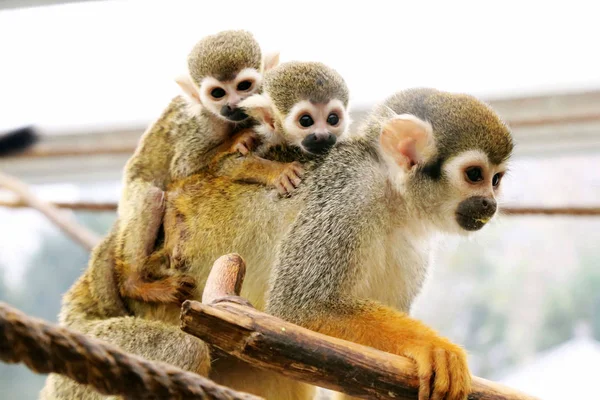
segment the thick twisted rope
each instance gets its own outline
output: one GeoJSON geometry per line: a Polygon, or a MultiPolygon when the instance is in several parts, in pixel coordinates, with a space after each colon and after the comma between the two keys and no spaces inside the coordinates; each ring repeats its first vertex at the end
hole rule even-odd
{"type": "Polygon", "coordinates": [[[0,303],[0,360],[9,363],[22,363],[37,373],[56,373],[64,375],[82,384],[88,384],[104,395],[121,395],[128,399],[199,399],[256,400],[260,397],[234,391],[226,387],[218,385],[211,380],[164,363],[151,362],[140,357],[125,353],[116,347],[61,327],[55,326],[30,317],[4,303],[0,303]]]}

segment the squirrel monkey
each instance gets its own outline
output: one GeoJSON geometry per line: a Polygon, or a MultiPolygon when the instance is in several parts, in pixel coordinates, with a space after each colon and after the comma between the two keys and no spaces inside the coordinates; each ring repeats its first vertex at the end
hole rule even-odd
{"type": "MultiPolygon", "coordinates": [[[[479,230],[496,214],[496,198],[513,146],[510,130],[490,107],[470,96],[427,89],[400,91],[378,106],[359,130],[359,134],[334,146],[307,176],[293,198],[267,201],[262,190],[223,179],[205,180],[195,176],[177,183],[175,191],[168,196],[165,219],[165,245],[188,268],[191,275],[204,279],[214,259],[225,253],[237,252],[246,260],[248,270],[242,295],[256,306],[284,319],[319,332],[411,358],[415,361],[420,379],[419,399],[465,399],[470,390],[471,378],[464,350],[408,315],[412,303],[424,283],[435,236],[441,233],[466,234],[479,230]]],[[[211,377],[223,384],[271,398],[301,398],[302,387],[251,368],[245,364],[224,358],[212,363],[211,377]]],[[[154,308],[148,315],[157,318],[166,316],[164,310],[154,308]]],[[[177,310],[172,310],[172,323],[177,323],[177,310]]]]}
{"type": "Polygon", "coordinates": [[[186,297],[194,283],[184,275],[173,276],[168,269],[146,270],[142,268],[143,262],[155,246],[164,211],[164,191],[169,183],[197,172],[204,168],[215,155],[237,151],[246,152],[247,136],[242,133],[256,123],[239,106],[240,101],[260,91],[263,72],[278,64],[278,53],[263,58],[260,47],[251,34],[245,31],[224,31],[201,39],[188,54],[188,75],[176,79],[185,94],[174,98],[158,120],[144,133],[135,152],[126,165],[124,176],[124,188],[118,211],[119,217],[116,253],[119,288],[122,296],[152,302],[179,302],[186,297]],[[237,137],[237,141],[230,142],[231,137],[237,137]]]}

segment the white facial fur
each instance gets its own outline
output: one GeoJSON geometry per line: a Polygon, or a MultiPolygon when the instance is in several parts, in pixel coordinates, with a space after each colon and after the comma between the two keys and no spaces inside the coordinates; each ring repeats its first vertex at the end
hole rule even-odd
{"type": "Polygon", "coordinates": [[[467,234],[470,232],[461,228],[456,221],[455,217],[455,213],[459,203],[464,199],[475,196],[480,196],[489,198],[495,200],[499,193],[502,179],[507,167],[505,163],[499,165],[495,165],[491,162],[486,154],[480,150],[470,150],[461,153],[447,160],[443,167],[443,173],[448,179],[454,193],[449,194],[449,199],[442,211],[443,213],[441,220],[446,221],[444,228],[447,231],[462,234],[467,234]],[[481,168],[482,180],[475,182],[471,182],[465,172],[471,168],[481,168]],[[499,174],[500,178],[497,186],[493,186],[493,182],[495,174],[499,174]]]}
{"type": "Polygon", "coordinates": [[[313,133],[330,133],[334,135],[339,139],[343,139],[351,122],[347,111],[342,102],[337,99],[333,99],[326,103],[315,103],[305,100],[298,102],[290,111],[283,121],[283,127],[285,130],[285,140],[289,143],[296,145],[302,148],[301,142],[309,135],[313,133]],[[300,126],[299,119],[305,115],[310,116],[314,122],[312,126],[306,127],[300,126]],[[332,125],[327,122],[328,116],[333,113],[337,114],[339,120],[336,125],[332,125]]]}
{"type": "Polygon", "coordinates": [[[219,117],[227,121],[230,121],[219,113],[224,105],[237,106],[240,101],[257,92],[261,85],[262,75],[255,69],[251,68],[247,68],[240,71],[233,80],[227,81],[220,81],[213,77],[207,77],[203,79],[198,90],[200,102],[204,107],[219,117]],[[238,85],[244,81],[251,82],[250,88],[246,90],[239,90],[238,85]],[[215,89],[221,89],[225,94],[221,97],[214,97],[215,89]]]}

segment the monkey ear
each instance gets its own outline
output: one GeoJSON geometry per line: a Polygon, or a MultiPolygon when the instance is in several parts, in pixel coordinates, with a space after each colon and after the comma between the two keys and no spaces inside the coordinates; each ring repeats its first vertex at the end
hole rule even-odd
{"type": "Polygon", "coordinates": [[[393,159],[399,166],[408,171],[428,157],[433,148],[433,134],[431,124],[411,114],[402,114],[394,117],[387,121],[383,126],[380,138],[380,143],[384,152],[393,158],[393,159]]]}
{"type": "Polygon", "coordinates": [[[175,80],[180,87],[183,91],[185,96],[195,103],[201,104],[200,96],[198,90],[192,80],[190,76],[186,74],[187,75],[182,75],[178,76],[175,80]]]}
{"type": "Polygon", "coordinates": [[[273,103],[269,97],[263,94],[254,94],[243,100],[238,105],[239,107],[244,109],[248,115],[253,117],[273,131],[275,131],[275,115],[273,103]]]}
{"type": "Polygon", "coordinates": [[[266,72],[276,67],[279,63],[280,56],[280,52],[276,51],[278,52],[273,52],[265,54],[263,58],[263,72],[266,72]]]}

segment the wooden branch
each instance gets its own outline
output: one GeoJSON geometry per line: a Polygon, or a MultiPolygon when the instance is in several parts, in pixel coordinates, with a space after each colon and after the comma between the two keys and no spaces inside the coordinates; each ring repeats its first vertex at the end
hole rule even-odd
{"type": "MultiPolygon", "coordinates": [[[[417,399],[419,381],[414,364],[410,359],[328,336],[300,327],[254,309],[238,296],[245,269],[244,263],[240,256],[234,254],[220,257],[215,263],[205,287],[203,301],[211,304],[187,301],[183,304],[181,318],[181,329],[244,361],[261,368],[273,371],[294,379],[366,399],[417,399]]],[[[472,392],[468,399],[503,400],[530,400],[534,398],[503,386],[474,376],[472,392]]]]}
{"type": "MultiPolygon", "coordinates": [[[[113,202],[102,203],[90,202],[54,202],[49,204],[56,208],[67,209],[77,211],[92,211],[94,212],[109,211],[113,212],[117,210],[117,203],[113,202]]],[[[23,201],[10,201],[0,200],[0,207],[13,208],[17,209],[20,208],[28,208],[31,206],[29,204],[23,201]]]]}
{"type": "MultiPolygon", "coordinates": [[[[500,208],[500,214],[508,216],[538,215],[571,216],[600,216],[600,207],[523,207],[509,206],[500,208]]],[[[111,202],[104,203],[88,202],[57,202],[51,203],[53,207],[81,211],[117,211],[117,203],[111,202]]],[[[20,201],[12,201],[0,200],[0,207],[13,208],[22,208],[31,207],[26,202],[20,201]]]]}
{"type": "Polygon", "coordinates": [[[49,203],[43,201],[33,194],[27,185],[15,178],[4,173],[0,172],[0,186],[5,188],[15,193],[24,202],[30,207],[36,209],[44,215],[70,237],[88,250],[91,251],[100,239],[95,234],[66,215],[56,207],[49,203]]]}

